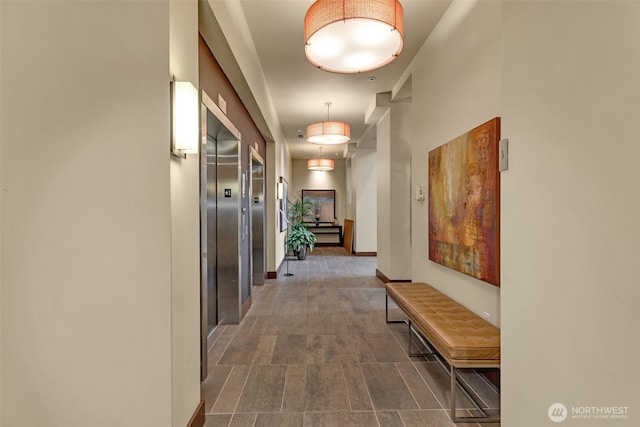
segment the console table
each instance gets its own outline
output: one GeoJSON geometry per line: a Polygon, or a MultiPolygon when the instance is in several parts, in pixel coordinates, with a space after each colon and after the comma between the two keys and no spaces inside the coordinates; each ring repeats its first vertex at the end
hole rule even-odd
{"type": "Polygon", "coordinates": [[[316,245],[319,246],[342,246],[343,242],[342,226],[338,225],[324,224],[317,225],[306,224],[308,229],[316,235],[317,240],[316,245]]]}

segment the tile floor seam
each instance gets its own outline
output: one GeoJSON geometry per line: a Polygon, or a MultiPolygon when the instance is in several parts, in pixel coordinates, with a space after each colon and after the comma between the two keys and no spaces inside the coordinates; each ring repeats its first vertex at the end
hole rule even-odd
{"type": "Polygon", "coordinates": [[[253,369],[253,365],[249,365],[249,370],[243,383],[243,385],[234,406],[233,412],[234,416],[237,412],[238,406],[241,400],[247,383],[251,375],[251,373],[253,369]]]}
{"type": "MultiPolygon", "coordinates": [[[[394,362],[394,365],[409,392],[414,400],[414,401],[419,409],[423,409],[420,404],[419,403],[407,380],[400,369],[399,370],[397,364],[400,363],[408,363],[406,362],[394,362]]],[[[413,364],[410,365],[413,367],[413,364]]],[[[429,408],[424,408],[424,409],[428,409],[429,408]]]]}
{"type": "MultiPolygon", "coordinates": [[[[442,409],[446,411],[445,407],[444,402],[439,399],[438,395],[431,390],[431,386],[430,388],[427,380],[417,368],[416,369],[417,371],[420,376],[425,383],[430,389],[435,398],[438,402],[442,409]]],[[[425,362],[421,362],[419,363],[423,363],[425,362]]],[[[432,362],[428,362],[426,363],[430,363],[432,362]]],[[[444,394],[443,392],[443,396],[444,398],[444,394]]]]}
{"type": "Polygon", "coordinates": [[[207,337],[207,343],[209,338],[217,332],[217,327],[221,327],[220,335],[219,333],[210,345],[208,346],[207,353],[211,350],[218,341],[223,335],[223,331],[226,325],[217,325],[211,332],[207,337]]]}
{"type": "Polygon", "coordinates": [[[349,406],[349,411],[353,413],[353,409],[350,396],[349,389],[347,385],[346,375],[344,371],[344,362],[340,362],[340,367],[342,375],[343,382],[346,393],[347,398],[347,402],[349,406]]]}
{"type": "MultiPolygon", "coordinates": [[[[220,352],[220,354],[218,358],[213,365],[216,366],[220,366],[218,365],[223,356],[228,349],[233,339],[230,339],[229,341],[224,348],[224,350],[220,352]]],[[[231,366],[233,366],[232,364],[231,366]]],[[[208,356],[208,353],[207,354],[208,356]]]]}
{"type": "MultiPolygon", "coordinates": [[[[362,375],[364,382],[365,390],[366,388],[368,398],[371,403],[372,409],[374,411],[374,415],[377,412],[373,399],[371,396],[371,392],[370,392],[368,384],[366,382],[366,378],[365,378],[361,368],[362,363],[357,363],[358,368],[360,371],[362,375]]],[[[376,421],[377,419],[379,426],[380,424],[377,415],[376,416],[376,421]]]]}
{"type": "Polygon", "coordinates": [[[213,403],[212,401],[210,412],[204,414],[207,415],[215,415],[217,414],[212,412],[215,406],[215,404],[219,398],[226,385],[229,380],[231,373],[232,368],[231,368],[223,384],[220,388],[220,391],[216,397],[216,398],[213,403]]]}
{"type": "MultiPolygon", "coordinates": [[[[422,375],[415,365],[416,362],[413,361],[411,362],[423,383],[424,383],[438,403],[442,409],[446,411],[446,409],[443,404],[443,403],[438,397],[424,377],[422,375]]],[[[419,363],[423,363],[425,362],[421,362],[419,363]]],[[[431,362],[426,362],[429,363],[431,362]]]]}
{"type": "MultiPolygon", "coordinates": [[[[284,381],[282,397],[280,407],[280,413],[284,413],[284,402],[286,394],[288,378],[288,365],[287,365],[285,373],[285,377],[284,381]]],[[[277,339],[276,337],[276,341],[277,343],[277,339]]]]}

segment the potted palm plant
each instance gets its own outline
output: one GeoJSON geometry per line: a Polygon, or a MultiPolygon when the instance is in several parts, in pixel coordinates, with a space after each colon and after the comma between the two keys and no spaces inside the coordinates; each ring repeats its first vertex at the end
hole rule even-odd
{"type": "Polygon", "coordinates": [[[306,259],[306,252],[307,246],[312,251],[316,242],[316,236],[307,227],[304,222],[304,218],[312,214],[313,210],[313,204],[308,201],[295,200],[289,203],[289,230],[286,243],[288,248],[295,253],[300,261],[306,259]]]}

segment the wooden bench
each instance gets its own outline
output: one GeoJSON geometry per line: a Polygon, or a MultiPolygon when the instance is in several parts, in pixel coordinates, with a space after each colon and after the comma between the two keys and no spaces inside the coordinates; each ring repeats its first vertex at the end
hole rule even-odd
{"type": "Polygon", "coordinates": [[[500,329],[481,318],[463,306],[428,284],[417,283],[386,283],[386,323],[406,322],[409,328],[409,348],[408,353],[410,357],[433,355],[451,375],[451,418],[454,423],[463,422],[500,422],[500,416],[489,416],[479,403],[479,397],[458,375],[458,369],[500,368],[500,329]],[[456,416],[456,384],[460,385],[463,391],[475,404],[483,416],[456,416]],[[409,320],[389,320],[388,298],[391,297],[396,304],[407,316],[409,320]],[[412,353],[412,337],[415,334],[431,353],[412,353]]]}

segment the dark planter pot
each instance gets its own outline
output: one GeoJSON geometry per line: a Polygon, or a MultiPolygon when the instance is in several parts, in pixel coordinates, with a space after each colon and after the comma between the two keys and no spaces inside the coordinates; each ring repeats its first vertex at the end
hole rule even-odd
{"type": "Polygon", "coordinates": [[[306,258],[306,246],[302,246],[298,252],[297,251],[297,256],[298,260],[305,260],[306,258]]]}

